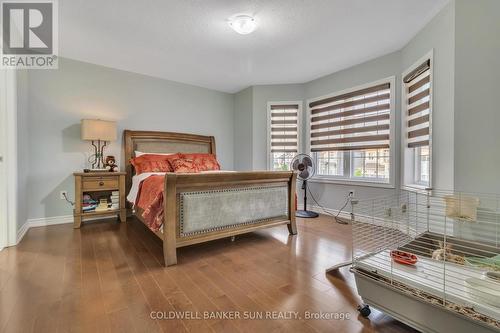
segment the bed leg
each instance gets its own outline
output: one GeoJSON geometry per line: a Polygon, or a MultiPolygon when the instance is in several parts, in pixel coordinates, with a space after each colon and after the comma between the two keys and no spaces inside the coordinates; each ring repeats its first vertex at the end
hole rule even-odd
{"type": "Polygon", "coordinates": [[[174,265],[178,264],[177,263],[177,256],[175,242],[170,242],[164,239],[163,244],[163,252],[165,264],[166,267],[174,265]]]}
{"type": "Polygon", "coordinates": [[[164,219],[163,242],[163,250],[165,265],[167,267],[177,264],[176,245],[176,236],[179,229],[177,225],[178,221],[176,208],[177,206],[177,199],[176,184],[177,176],[174,174],[168,174],[165,176],[164,205],[164,219]]]}
{"type": "Polygon", "coordinates": [[[290,235],[295,235],[297,234],[297,230],[296,221],[294,217],[293,217],[289,223],[287,225],[289,232],[290,235]]]}

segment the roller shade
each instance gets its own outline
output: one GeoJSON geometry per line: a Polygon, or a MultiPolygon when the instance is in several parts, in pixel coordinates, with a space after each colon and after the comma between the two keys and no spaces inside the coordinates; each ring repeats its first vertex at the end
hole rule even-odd
{"type": "Polygon", "coordinates": [[[345,151],[371,149],[381,149],[390,147],[391,88],[389,82],[312,102],[309,104],[310,112],[310,146],[312,152],[331,151],[345,151]]]}
{"type": "Polygon", "coordinates": [[[406,123],[406,143],[408,148],[415,148],[429,145],[430,131],[430,61],[426,61],[405,77],[404,80],[406,92],[406,98],[405,102],[407,106],[406,123]]]}
{"type": "Polygon", "coordinates": [[[271,124],[271,152],[274,153],[298,152],[298,117],[299,105],[295,104],[287,104],[283,105],[271,105],[270,109],[271,115],[270,120],[271,124]]]}

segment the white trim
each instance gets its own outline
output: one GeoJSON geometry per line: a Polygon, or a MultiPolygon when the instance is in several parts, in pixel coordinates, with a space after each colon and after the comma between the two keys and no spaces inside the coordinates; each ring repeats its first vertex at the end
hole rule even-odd
{"type": "Polygon", "coordinates": [[[267,104],[267,114],[266,112],[267,118],[266,127],[267,147],[266,164],[268,170],[272,170],[271,159],[270,157],[271,153],[271,106],[274,105],[290,104],[294,104],[298,105],[297,118],[297,150],[298,150],[297,154],[301,152],[302,148],[301,143],[302,145],[302,111],[303,101],[268,101],[267,104]]]}
{"type": "Polygon", "coordinates": [[[23,238],[29,229],[37,227],[43,227],[62,224],[66,224],[73,223],[74,220],[72,215],[67,215],[65,216],[60,216],[43,218],[29,219],[25,222],[18,232],[17,235],[17,240],[16,244],[18,244],[23,238]]]}
{"type": "MultiPolygon", "coordinates": [[[[22,226],[17,233],[16,245],[21,241],[29,229],[39,227],[45,227],[63,224],[71,224],[75,221],[73,215],[65,215],[63,216],[59,216],[42,218],[28,219],[22,226]]],[[[86,217],[85,222],[106,220],[109,219],[117,219],[113,215],[108,217],[86,217]]]]}
{"type": "Polygon", "coordinates": [[[311,182],[319,182],[341,184],[380,187],[395,188],[395,177],[397,159],[395,154],[396,150],[396,76],[391,76],[379,80],[346,89],[318,97],[307,99],[306,102],[307,113],[306,120],[306,152],[311,156],[310,141],[310,111],[311,113],[310,103],[315,101],[348,93],[353,91],[360,90],[384,83],[390,83],[390,136],[390,159],[389,182],[366,181],[357,179],[333,176],[316,176],[310,179],[311,182]]]}
{"type": "Polygon", "coordinates": [[[432,147],[433,129],[432,125],[434,92],[433,93],[434,79],[433,75],[434,71],[434,62],[433,57],[434,53],[434,49],[432,49],[415,62],[406,70],[402,73],[401,86],[401,156],[401,172],[400,177],[401,185],[401,189],[412,191],[428,188],[432,188],[433,180],[433,151],[432,147]],[[429,110],[429,186],[423,186],[416,184],[408,183],[405,178],[406,172],[411,172],[411,177],[415,180],[414,169],[414,163],[411,163],[411,170],[406,170],[405,162],[407,157],[406,138],[406,117],[408,106],[406,102],[406,87],[403,78],[426,60],[430,60],[430,70],[429,74],[430,80],[429,91],[430,89],[429,110]]]}
{"type": "Polygon", "coordinates": [[[0,131],[4,137],[0,138],[0,142],[4,142],[3,147],[0,147],[0,152],[3,156],[2,169],[3,173],[0,177],[4,177],[5,183],[0,195],[0,212],[4,212],[4,216],[0,218],[0,235],[4,235],[0,240],[0,247],[11,246],[16,244],[17,236],[17,159],[17,91],[16,70],[1,70],[0,79],[0,112],[4,117],[0,125],[5,127],[0,131]]]}
{"type": "Polygon", "coordinates": [[[376,182],[367,180],[353,179],[340,178],[325,176],[315,176],[307,181],[313,183],[321,183],[332,184],[347,185],[358,186],[383,188],[394,189],[395,187],[394,185],[386,182],[376,182]]]}
{"type": "Polygon", "coordinates": [[[29,226],[29,228],[56,225],[62,224],[73,223],[75,218],[71,215],[67,215],[65,216],[60,216],[44,218],[30,219],[26,222],[29,226]]]}
{"type": "Polygon", "coordinates": [[[29,223],[26,221],[17,232],[16,245],[21,241],[27,232],[30,228],[29,223]]]}
{"type": "Polygon", "coordinates": [[[413,192],[423,194],[429,194],[431,190],[429,187],[415,184],[416,185],[403,185],[402,184],[401,189],[409,192],[413,192]]]}
{"type": "Polygon", "coordinates": [[[2,161],[0,161],[0,249],[8,245],[8,217],[7,196],[8,198],[7,189],[8,191],[7,185],[6,158],[5,156],[7,149],[5,142],[7,141],[7,132],[6,105],[4,102],[6,95],[6,71],[0,70],[0,142],[0,156],[2,157],[2,161]]]}

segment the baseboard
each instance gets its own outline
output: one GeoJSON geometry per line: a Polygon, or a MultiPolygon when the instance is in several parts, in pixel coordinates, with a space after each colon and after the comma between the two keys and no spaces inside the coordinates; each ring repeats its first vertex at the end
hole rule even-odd
{"type": "MultiPolygon", "coordinates": [[[[339,212],[339,210],[325,207],[321,207],[317,205],[308,205],[308,210],[310,210],[320,214],[327,215],[337,216],[339,212]]],[[[345,219],[349,219],[351,218],[350,211],[343,210],[339,215],[339,217],[345,219]]],[[[298,204],[298,210],[303,209],[303,205],[298,204]]]]}
{"type": "MultiPolygon", "coordinates": [[[[16,246],[20,242],[30,228],[41,227],[64,224],[71,224],[75,221],[73,215],[67,215],[65,216],[61,216],[42,218],[32,219],[28,219],[18,231],[17,236],[17,241],[16,246]]],[[[112,216],[108,217],[86,217],[85,220],[87,222],[92,221],[96,221],[105,219],[112,218],[112,216]]]]}
{"type": "Polygon", "coordinates": [[[42,218],[32,219],[28,219],[22,226],[18,231],[17,236],[17,244],[20,242],[30,228],[47,226],[63,224],[73,223],[73,215],[68,215],[66,216],[61,216],[42,218]]]}
{"type": "Polygon", "coordinates": [[[29,223],[30,222],[26,221],[17,232],[16,245],[21,241],[29,229],[29,223]]]}
{"type": "Polygon", "coordinates": [[[30,219],[26,222],[28,223],[30,228],[35,227],[47,226],[54,225],[62,224],[73,223],[73,216],[71,215],[67,215],[65,216],[60,216],[44,218],[32,219],[30,219]]]}
{"type": "MultiPolygon", "coordinates": [[[[73,223],[73,215],[67,215],[65,216],[61,216],[42,218],[32,219],[28,219],[17,232],[17,245],[21,241],[27,232],[30,228],[72,223],[73,223]]],[[[325,214],[325,213],[336,216],[338,214],[338,210],[329,208],[323,208],[319,206],[315,205],[308,205],[308,209],[316,212],[321,214],[325,214]]],[[[350,212],[342,211],[339,217],[347,219],[350,219],[350,212]]],[[[88,220],[98,220],[103,218],[92,218],[88,220]]],[[[298,209],[302,209],[304,205],[298,205],[298,209]]]]}

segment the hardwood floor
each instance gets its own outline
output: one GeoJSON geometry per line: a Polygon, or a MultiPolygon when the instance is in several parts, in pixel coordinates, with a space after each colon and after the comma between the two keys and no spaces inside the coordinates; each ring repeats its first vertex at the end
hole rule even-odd
{"type": "Polygon", "coordinates": [[[282,226],[238,237],[234,243],[226,239],[178,249],[178,265],[165,269],[162,265],[162,243],[139,222],[133,219],[121,224],[111,221],[88,223],[74,230],[71,224],[31,229],[19,245],[0,252],[0,331],[7,332],[244,332],[417,332],[374,309],[369,320],[358,316],[356,307],[360,302],[351,273],[344,267],[337,275],[325,275],[324,269],[350,257],[350,227],[334,223],[330,217],[323,216],[313,220],[298,220],[298,236],[289,237],[287,228],[282,226]],[[297,311],[302,319],[255,320],[212,318],[205,320],[154,320],[150,318],[152,310],[157,315],[185,314],[202,317],[206,313],[223,314],[223,310],[242,315],[262,315],[272,311],[297,311]],[[305,311],[350,313],[350,320],[304,320],[305,311]]]}

